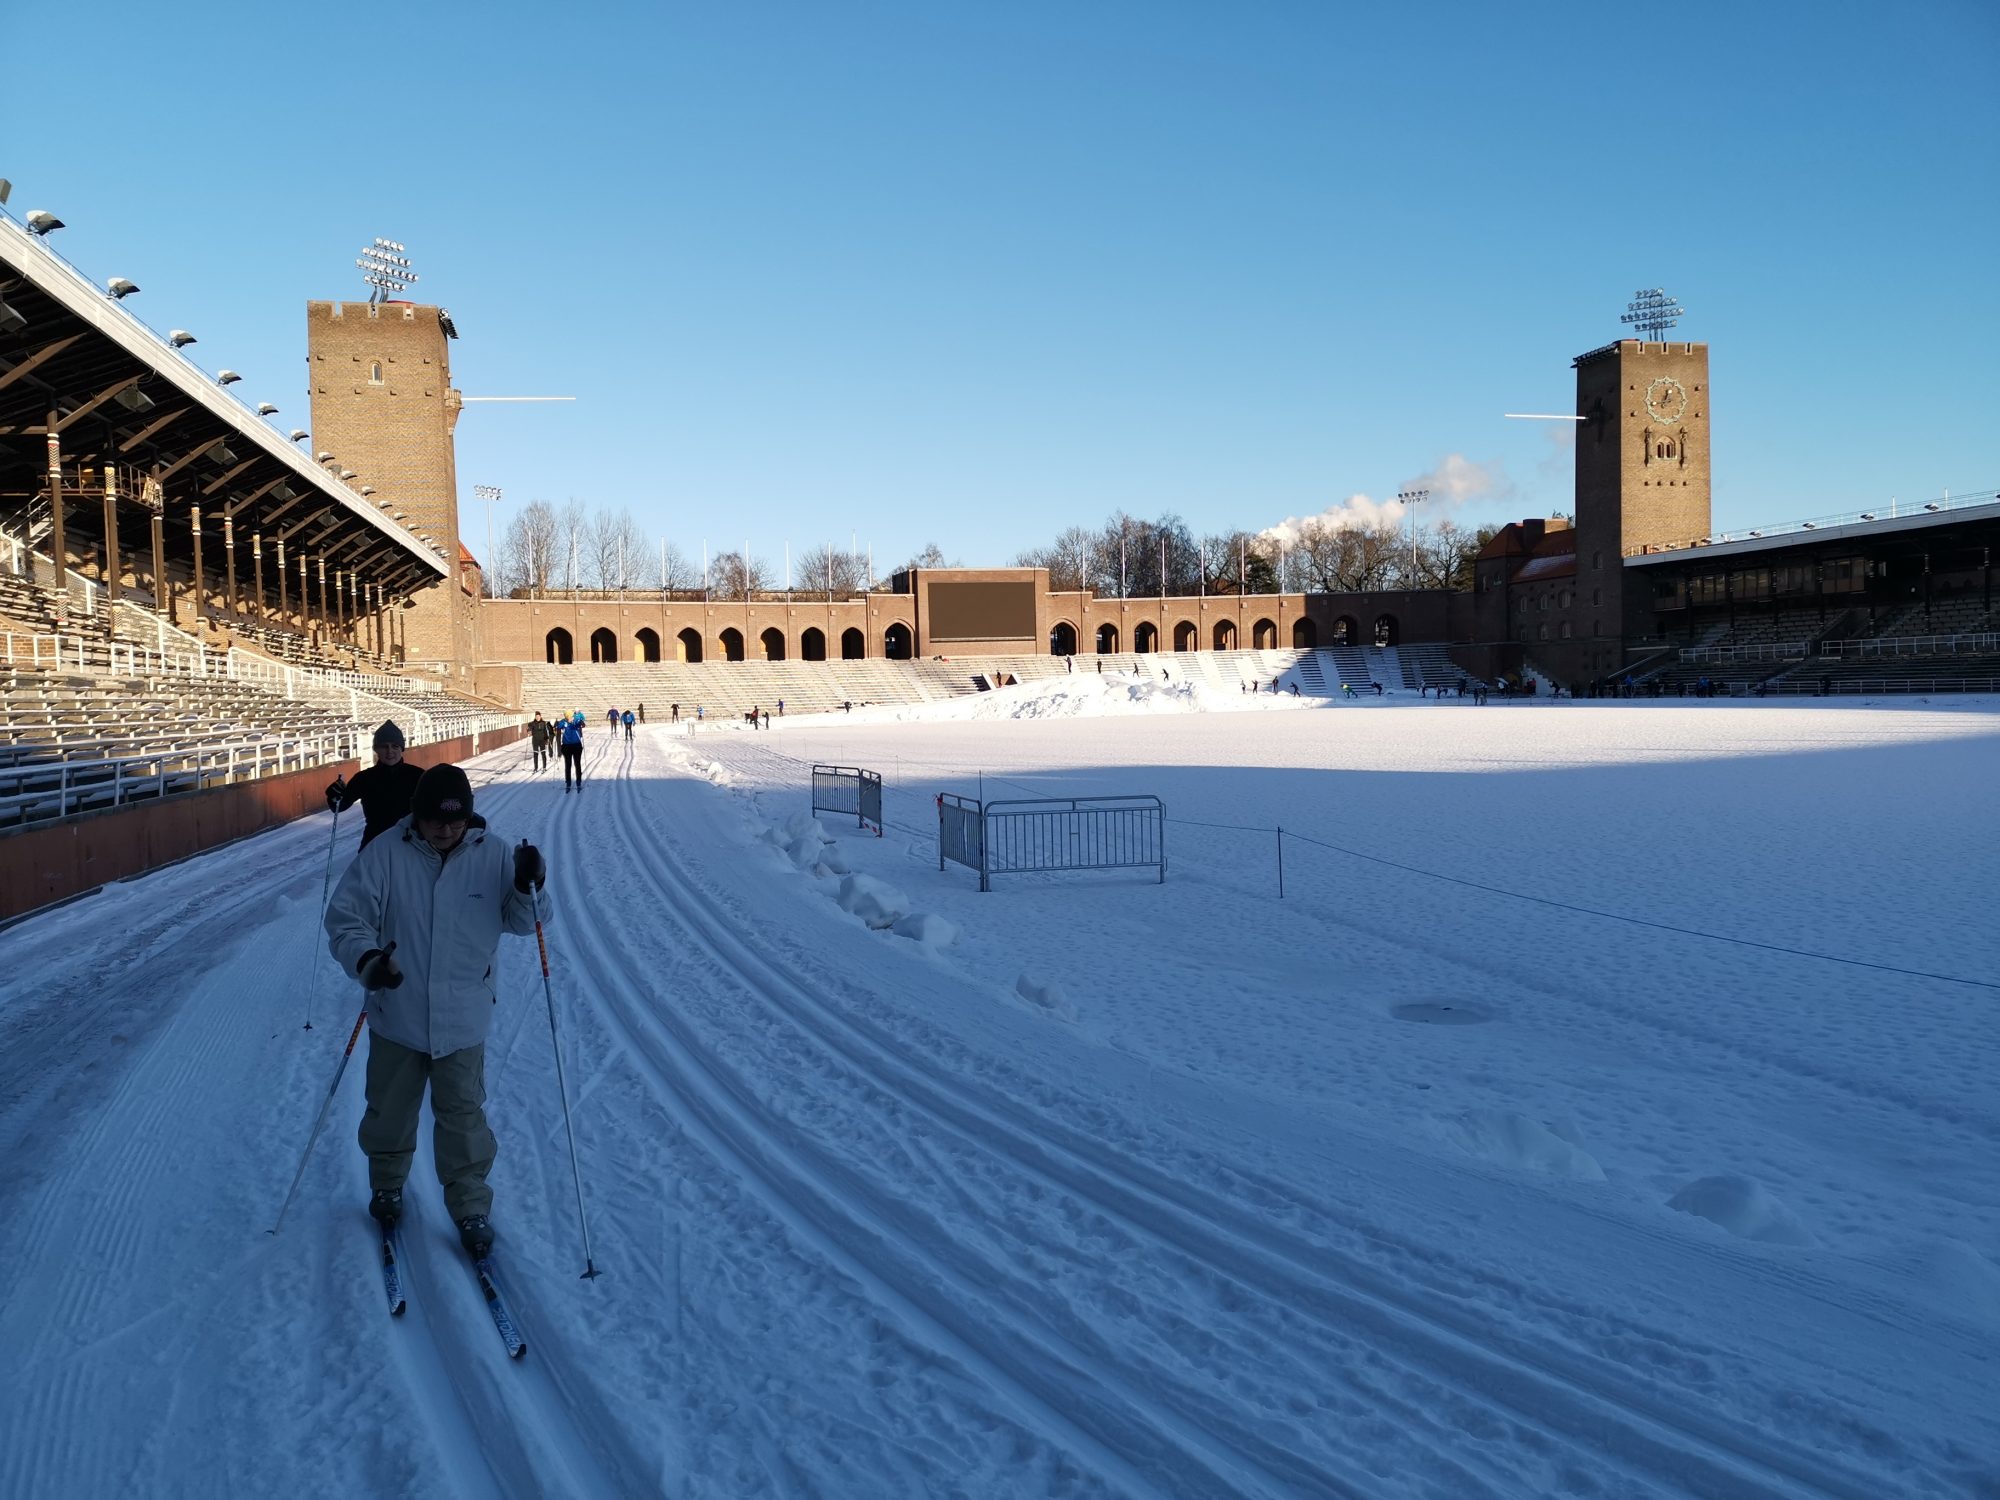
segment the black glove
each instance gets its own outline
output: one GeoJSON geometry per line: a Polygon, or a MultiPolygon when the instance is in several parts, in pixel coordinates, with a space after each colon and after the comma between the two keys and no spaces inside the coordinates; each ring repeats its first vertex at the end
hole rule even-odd
{"type": "Polygon", "coordinates": [[[344,797],[347,789],[344,778],[338,778],[326,788],[326,797],[329,809],[337,813],[342,809],[344,797]]]}
{"type": "Polygon", "coordinates": [[[402,972],[393,959],[394,943],[386,950],[370,950],[362,956],[357,966],[357,976],[368,990],[384,990],[399,987],[403,980],[402,972]]]}
{"type": "Polygon", "coordinates": [[[517,891],[525,894],[542,887],[546,878],[546,865],[539,849],[523,840],[514,850],[514,886],[517,891]]]}

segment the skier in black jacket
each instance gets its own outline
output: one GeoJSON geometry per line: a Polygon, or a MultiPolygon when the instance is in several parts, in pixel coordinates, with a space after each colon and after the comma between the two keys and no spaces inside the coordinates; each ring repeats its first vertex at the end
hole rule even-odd
{"type": "Polygon", "coordinates": [[[364,809],[365,827],[361,845],[362,849],[378,835],[394,827],[411,812],[411,799],[424,768],[403,761],[405,738],[399,726],[391,719],[375,730],[372,743],[377,762],[348,781],[338,779],[326,788],[328,807],[337,814],[359,801],[364,809]]]}

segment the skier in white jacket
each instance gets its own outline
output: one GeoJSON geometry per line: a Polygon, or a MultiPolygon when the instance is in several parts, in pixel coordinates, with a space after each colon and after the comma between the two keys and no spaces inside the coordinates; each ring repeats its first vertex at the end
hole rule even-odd
{"type": "Polygon", "coordinates": [[[402,1190],[414,1155],[420,1105],[428,1079],[434,1118],[434,1157],[447,1208],[468,1251],[479,1257],[490,1251],[492,1194],[486,1180],[498,1147],[484,1114],[484,1046],[496,1001],[493,975],[501,933],[526,935],[551,917],[542,855],[527,842],[511,849],[474,814],[471,786],[461,768],[447,764],[426,769],[412,796],[412,814],[362,850],[337,886],[324,920],[331,953],[366,989],[370,1032],[365,1111],[358,1138],[370,1162],[371,1216],[390,1227],[401,1214],[402,1190]]]}

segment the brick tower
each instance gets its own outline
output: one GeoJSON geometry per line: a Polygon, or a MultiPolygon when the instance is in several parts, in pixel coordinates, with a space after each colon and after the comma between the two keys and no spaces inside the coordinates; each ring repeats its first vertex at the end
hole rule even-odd
{"type": "Polygon", "coordinates": [[[447,341],[456,334],[438,307],[398,302],[308,302],[308,356],[314,449],[332,454],[394,512],[404,512],[411,532],[424,533],[443,548],[450,563],[448,580],[421,592],[402,618],[408,663],[457,679],[470,674],[476,601],[469,572],[461,568],[454,440],[462,396],[451,384],[447,341]]]}
{"type": "Polygon", "coordinates": [[[1575,458],[1575,492],[1577,605],[1574,612],[1585,671],[1594,676],[1614,675],[1624,667],[1622,639],[1648,609],[1649,600],[1624,598],[1623,556],[1644,550],[1688,546],[1709,536],[1711,511],[1708,352],[1706,344],[1623,340],[1576,358],[1578,430],[1575,458]]]}

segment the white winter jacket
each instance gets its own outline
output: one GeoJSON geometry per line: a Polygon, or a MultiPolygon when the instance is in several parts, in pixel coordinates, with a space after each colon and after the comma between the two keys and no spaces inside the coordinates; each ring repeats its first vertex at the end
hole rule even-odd
{"type": "Polygon", "coordinates": [[[512,849],[475,816],[460,844],[447,856],[439,856],[405,818],[361,850],[339,883],[323,921],[331,953],[351,975],[367,952],[396,944],[394,959],[404,978],[400,987],[368,992],[366,1009],[371,1028],[391,1041],[438,1058],[486,1040],[495,1002],[493,972],[501,933],[532,934],[538,912],[545,925],[552,912],[546,889],[530,897],[514,889],[512,849]]]}

